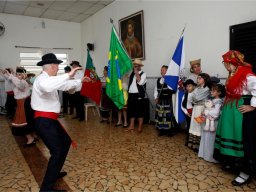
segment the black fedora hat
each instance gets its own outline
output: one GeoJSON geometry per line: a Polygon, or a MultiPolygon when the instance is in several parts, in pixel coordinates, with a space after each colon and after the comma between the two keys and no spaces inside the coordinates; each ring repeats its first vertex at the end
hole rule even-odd
{"type": "Polygon", "coordinates": [[[42,66],[46,64],[59,64],[63,62],[63,61],[57,59],[56,55],[52,53],[48,53],[42,56],[42,61],[38,62],[37,65],[38,66],[42,66]]]}
{"type": "Polygon", "coordinates": [[[80,63],[77,61],[72,61],[70,64],[70,66],[76,65],[80,67],[81,67],[80,63]]]}

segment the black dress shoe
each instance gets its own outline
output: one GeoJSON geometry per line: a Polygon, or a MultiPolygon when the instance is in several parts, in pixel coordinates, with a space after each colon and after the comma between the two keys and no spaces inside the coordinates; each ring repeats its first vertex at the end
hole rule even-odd
{"type": "Polygon", "coordinates": [[[58,179],[62,178],[67,175],[67,172],[63,171],[64,172],[60,172],[58,175],[58,179]]]}
{"type": "Polygon", "coordinates": [[[80,118],[79,121],[84,121],[85,119],[84,118],[80,118]]]}
{"type": "Polygon", "coordinates": [[[250,183],[251,179],[251,177],[250,175],[247,179],[243,178],[240,174],[238,177],[244,181],[240,182],[239,182],[234,179],[231,183],[233,184],[231,185],[237,186],[241,186],[245,184],[250,183]]]}
{"type": "Polygon", "coordinates": [[[72,119],[78,119],[80,117],[74,116],[76,117],[72,117],[72,119]]]}

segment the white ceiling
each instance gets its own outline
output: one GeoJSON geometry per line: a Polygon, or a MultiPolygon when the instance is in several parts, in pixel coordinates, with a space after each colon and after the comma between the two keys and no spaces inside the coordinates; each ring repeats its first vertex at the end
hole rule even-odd
{"type": "Polygon", "coordinates": [[[26,0],[28,1],[10,0],[0,0],[0,13],[4,13],[17,15],[21,15],[35,17],[51,19],[58,20],[74,22],[80,23],[97,12],[98,11],[114,1],[115,0],[56,0],[51,0],[39,1],[31,0],[33,1],[26,0]]]}

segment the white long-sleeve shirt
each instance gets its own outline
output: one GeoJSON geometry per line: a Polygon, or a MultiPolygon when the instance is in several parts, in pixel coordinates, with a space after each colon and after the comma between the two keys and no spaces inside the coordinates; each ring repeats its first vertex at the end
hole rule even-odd
{"type": "Polygon", "coordinates": [[[68,90],[77,88],[77,87],[81,86],[81,79],[69,80],[69,76],[68,74],[64,74],[59,76],[50,76],[45,72],[43,71],[35,80],[33,87],[31,101],[31,105],[33,109],[37,111],[52,112],[59,113],[60,111],[61,105],[59,99],[58,90],[64,91],[68,91],[68,90]]]}
{"type": "MultiPolygon", "coordinates": [[[[144,85],[147,81],[146,77],[146,73],[144,71],[143,74],[141,76],[141,78],[139,82],[136,82],[136,75],[134,75],[133,80],[129,88],[128,92],[131,93],[139,93],[138,89],[136,84],[140,85],[144,85]]],[[[141,74],[142,72],[143,71],[139,71],[139,74],[141,74]]]]}
{"type": "Polygon", "coordinates": [[[30,97],[30,89],[29,84],[25,81],[27,80],[17,78],[17,77],[11,74],[10,74],[8,79],[11,80],[11,81],[14,85],[15,86],[13,90],[14,94],[14,98],[17,99],[23,99],[28,97],[29,95],[30,97]]]}
{"type": "MultiPolygon", "coordinates": [[[[83,70],[77,70],[75,76],[74,74],[74,79],[80,80],[84,77],[84,73],[83,70]]],[[[75,92],[80,91],[82,87],[82,83],[81,86],[77,87],[76,86],[75,92]]]]}
{"type": "Polygon", "coordinates": [[[186,108],[184,108],[182,104],[185,98],[185,95],[183,95],[181,103],[181,107],[182,111],[186,114],[188,114],[187,108],[188,109],[192,109],[193,108],[192,101],[192,92],[190,93],[188,93],[187,104],[186,103],[186,108]]]}
{"type": "Polygon", "coordinates": [[[243,95],[252,95],[252,97],[250,103],[251,106],[256,107],[256,76],[248,76],[247,79],[247,86],[243,88],[243,95]]]}

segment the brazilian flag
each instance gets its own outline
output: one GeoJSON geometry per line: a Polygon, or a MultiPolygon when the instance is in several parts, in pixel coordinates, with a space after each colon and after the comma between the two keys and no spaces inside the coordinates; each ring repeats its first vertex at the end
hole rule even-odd
{"type": "Polygon", "coordinates": [[[114,25],[112,28],[110,44],[108,66],[108,74],[106,86],[106,92],[108,96],[114,103],[117,107],[118,109],[122,109],[123,108],[125,103],[124,98],[122,85],[122,81],[121,79],[123,75],[132,70],[132,61],[122,44],[118,37],[117,33],[114,27],[114,25]]]}

